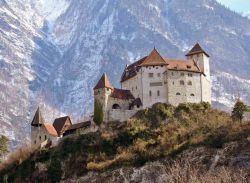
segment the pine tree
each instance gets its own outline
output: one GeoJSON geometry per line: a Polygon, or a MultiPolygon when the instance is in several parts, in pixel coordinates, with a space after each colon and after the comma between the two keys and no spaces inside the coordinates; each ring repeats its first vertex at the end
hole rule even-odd
{"type": "Polygon", "coordinates": [[[232,113],[232,118],[233,120],[242,122],[244,116],[244,112],[248,111],[247,110],[247,107],[243,102],[238,99],[234,106],[232,113]]]}
{"type": "MultiPolygon", "coordinates": [[[[7,153],[8,151],[8,141],[7,137],[6,137],[2,135],[0,137],[0,157],[7,153]]],[[[1,163],[1,158],[0,161],[1,163]]]]}
{"type": "Polygon", "coordinates": [[[101,103],[99,101],[95,100],[94,107],[94,119],[93,119],[96,124],[99,125],[103,122],[103,111],[101,103]]]}

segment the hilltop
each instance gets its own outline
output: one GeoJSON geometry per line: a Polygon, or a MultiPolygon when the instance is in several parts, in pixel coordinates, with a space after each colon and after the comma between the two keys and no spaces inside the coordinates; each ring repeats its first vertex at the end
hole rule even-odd
{"type": "Polygon", "coordinates": [[[221,180],[229,182],[247,182],[247,176],[246,172],[249,171],[249,166],[250,160],[249,156],[250,142],[248,138],[250,134],[250,122],[241,123],[233,121],[228,113],[211,108],[209,104],[205,103],[197,104],[181,104],[177,107],[160,103],[155,105],[151,108],[139,111],[133,118],[123,123],[113,121],[106,124],[102,124],[98,132],[81,135],[70,136],[64,139],[55,147],[38,151],[26,150],[22,150],[6,162],[0,166],[0,181],[2,182],[7,179],[11,182],[56,182],[60,181],[65,182],[155,182],[193,181],[200,182],[206,180],[210,180],[207,182],[218,182],[221,180]]]}

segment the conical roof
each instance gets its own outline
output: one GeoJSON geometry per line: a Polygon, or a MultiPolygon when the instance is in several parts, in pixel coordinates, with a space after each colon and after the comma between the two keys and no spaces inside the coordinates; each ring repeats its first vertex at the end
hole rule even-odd
{"type": "Polygon", "coordinates": [[[196,43],[194,47],[185,55],[188,56],[189,56],[200,53],[204,53],[206,56],[210,57],[204,50],[200,45],[199,43],[196,43]]]}
{"type": "Polygon", "coordinates": [[[101,78],[98,82],[96,86],[95,85],[94,90],[102,88],[111,88],[112,89],[113,88],[112,85],[111,85],[107,75],[105,74],[107,73],[104,73],[101,78]]]}
{"type": "Polygon", "coordinates": [[[168,64],[166,62],[159,53],[156,49],[157,48],[154,48],[144,61],[139,65],[142,66],[153,66],[164,65],[168,64]]]}
{"type": "Polygon", "coordinates": [[[39,106],[32,121],[31,125],[37,126],[35,125],[41,125],[45,123],[44,119],[42,115],[39,106]]]}

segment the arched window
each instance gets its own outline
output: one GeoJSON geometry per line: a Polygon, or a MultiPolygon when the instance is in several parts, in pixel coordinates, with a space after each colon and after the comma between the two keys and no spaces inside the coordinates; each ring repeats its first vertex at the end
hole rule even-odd
{"type": "Polygon", "coordinates": [[[177,95],[182,95],[179,93],[179,92],[175,94],[177,95]]]}
{"type": "Polygon", "coordinates": [[[112,107],[112,109],[121,109],[121,108],[118,104],[114,104],[112,107]]]}
{"type": "Polygon", "coordinates": [[[152,96],[152,91],[149,91],[149,96],[152,96]]]}
{"type": "Polygon", "coordinates": [[[192,81],[188,81],[188,85],[192,86],[190,85],[192,85],[192,81]]]}
{"type": "Polygon", "coordinates": [[[190,96],[196,96],[194,94],[190,94],[190,96]]]}
{"type": "Polygon", "coordinates": [[[157,94],[157,96],[160,96],[160,91],[158,89],[157,94]]]}
{"type": "Polygon", "coordinates": [[[184,81],[182,79],[180,82],[180,85],[184,85],[184,81]]]}

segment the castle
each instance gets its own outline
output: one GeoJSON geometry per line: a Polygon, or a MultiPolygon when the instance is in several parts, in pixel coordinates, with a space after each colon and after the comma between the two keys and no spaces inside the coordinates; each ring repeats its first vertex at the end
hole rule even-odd
{"type": "MultiPolygon", "coordinates": [[[[198,43],[186,54],[186,60],[165,58],[160,55],[158,51],[154,48],[150,54],[134,63],[126,66],[121,77],[121,89],[115,88],[112,86],[106,74],[103,75],[94,88],[94,93],[95,107],[94,116],[98,113],[102,113],[102,122],[115,121],[126,121],[139,110],[150,107],[156,103],[167,103],[176,106],[181,103],[194,103],[207,102],[211,103],[211,85],[209,59],[209,56],[198,43]],[[100,107],[98,112],[96,110],[96,103],[100,107]]],[[[82,123],[72,124],[70,117],[67,116],[55,119],[52,125],[45,122],[39,109],[38,108],[31,124],[31,144],[36,145],[45,146],[49,144],[54,145],[58,142],[59,139],[68,135],[79,133],[86,133],[98,130],[93,119],[82,123]]]]}
{"type": "Polygon", "coordinates": [[[136,113],[138,110],[147,108],[158,102],[171,104],[175,106],[181,103],[194,103],[207,102],[211,103],[211,84],[210,73],[209,56],[203,49],[198,43],[186,54],[186,60],[165,58],[161,56],[159,52],[154,48],[150,54],[134,63],[126,66],[121,78],[121,89],[113,88],[106,74],[104,74],[94,88],[94,93],[95,101],[98,101],[102,107],[103,115],[103,121],[125,121],[136,113]]]}

